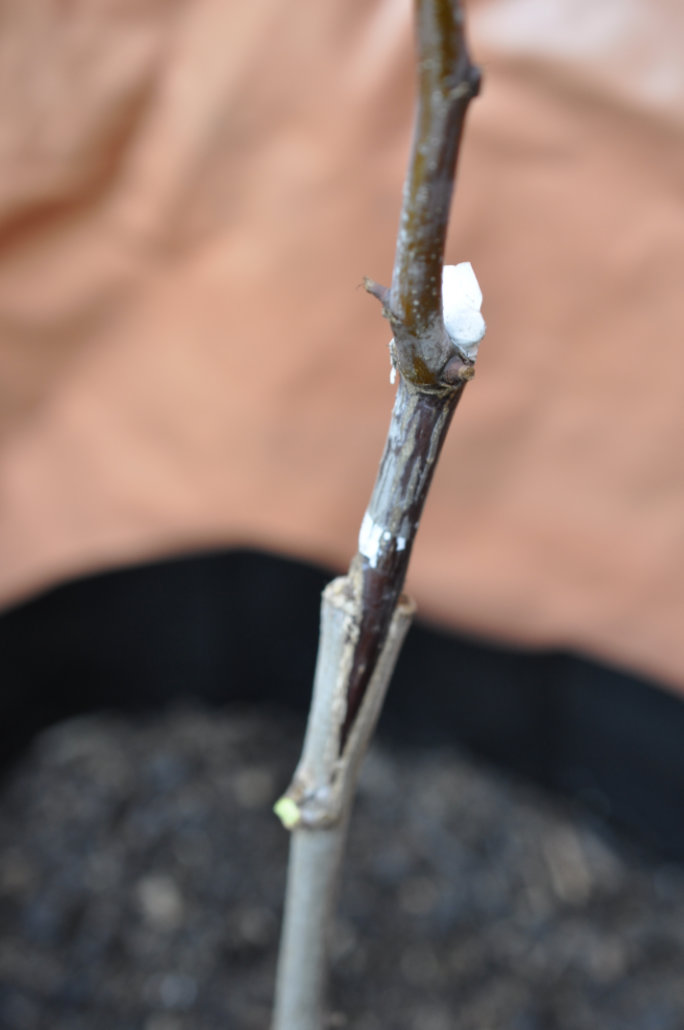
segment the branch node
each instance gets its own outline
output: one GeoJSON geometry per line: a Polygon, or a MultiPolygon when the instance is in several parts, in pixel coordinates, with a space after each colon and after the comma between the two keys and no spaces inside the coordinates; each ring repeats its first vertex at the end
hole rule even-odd
{"type": "Polygon", "coordinates": [[[448,361],[443,371],[441,378],[448,385],[453,386],[470,381],[475,376],[475,366],[473,362],[465,361],[460,355],[456,355],[448,361]]]}

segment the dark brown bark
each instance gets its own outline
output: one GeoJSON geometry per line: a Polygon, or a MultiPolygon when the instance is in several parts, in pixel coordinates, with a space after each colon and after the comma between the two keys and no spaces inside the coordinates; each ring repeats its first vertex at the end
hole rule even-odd
{"type": "Polygon", "coordinates": [[[405,185],[391,289],[366,279],[366,289],[380,300],[394,334],[393,358],[400,378],[385,449],[360,537],[359,552],[351,563],[349,582],[360,610],[359,631],[347,693],[347,712],[339,748],[343,748],[381,649],[402,590],[415,535],[440,450],[466,382],[473,376],[473,365],[447,335],[442,314],[442,268],[452,190],[463,125],[469,101],[478,93],[480,73],[470,62],[464,36],[462,16],[458,0],[415,0],[418,61],[418,104],[412,153],[405,185]]]}
{"type": "Polygon", "coordinates": [[[389,318],[394,333],[396,364],[402,375],[417,386],[439,387],[443,369],[455,355],[455,349],[444,328],[442,313],[442,267],[455,172],[464,122],[469,102],[479,92],[480,72],[471,64],[464,34],[462,14],[458,0],[415,0],[418,73],[418,102],[412,151],[405,185],[389,304],[389,318]]]}
{"type": "Polygon", "coordinates": [[[343,744],[360,704],[385,638],[394,610],[402,591],[413,543],[439,454],[464,385],[440,395],[417,390],[400,379],[384,453],[366,517],[376,527],[383,527],[375,555],[356,554],[350,572],[350,581],[360,593],[361,623],[348,688],[347,713],[343,729],[343,744]]]}

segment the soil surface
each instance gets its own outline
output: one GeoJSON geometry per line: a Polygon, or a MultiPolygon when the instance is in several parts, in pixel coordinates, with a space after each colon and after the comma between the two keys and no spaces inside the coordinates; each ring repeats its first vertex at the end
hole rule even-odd
{"type": "MultiPolygon", "coordinates": [[[[263,1030],[268,1028],[288,839],[270,809],[288,782],[301,746],[302,722],[275,710],[205,710],[193,708],[142,720],[102,715],[64,722],[43,733],[5,779],[0,794],[0,1024],[3,1030],[263,1030]]],[[[588,815],[479,765],[454,750],[403,749],[387,743],[375,746],[364,768],[352,829],[333,950],[330,1026],[375,1030],[682,1030],[684,1019],[684,870],[638,851],[588,815]]]]}

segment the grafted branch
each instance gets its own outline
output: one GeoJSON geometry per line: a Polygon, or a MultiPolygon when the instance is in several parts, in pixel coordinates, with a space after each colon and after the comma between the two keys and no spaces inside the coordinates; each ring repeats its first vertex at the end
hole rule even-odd
{"type": "Polygon", "coordinates": [[[418,75],[418,101],[413,145],[405,186],[388,309],[389,318],[394,334],[396,363],[401,374],[412,384],[439,387],[445,367],[455,355],[453,344],[445,331],[442,314],[442,268],[455,171],[468,103],[479,92],[480,72],[471,62],[465,40],[462,14],[458,0],[423,0],[415,5],[418,75]]]}
{"type": "Polygon", "coordinates": [[[414,139],[404,193],[391,288],[366,280],[366,289],[380,300],[394,334],[392,354],[399,381],[383,456],[348,575],[329,585],[323,596],[321,633],[313,699],[302,757],[292,783],[275,809],[293,836],[277,985],[274,1030],[322,1030],[327,930],[331,921],[336,883],[358,770],[376,722],[412,612],[411,603],[400,600],[411,550],[441,447],[465,384],[473,375],[473,354],[446,330],[442,305],[443,258],[454,175],[466,110],[479,85],[479,73],[469,61],[459,0],[414,0],[418,61],[418,101],[414,139]]]}
{"type": "Polygon", "coordinates": [[[418,99],[413,144],[405,183],[392,282],[390,291],[367,279],[366,288],[381,301],[394,334],[392,353],[399,375],[399,384],[380,468],[359,539],[359,551],[350,571],[359,582],[362,628],[349,684],[345,737],[356,714],[403,585],[413,543],[438,455],[465,384],[474,374],[473,362],[458,348],[445,329],[442,307],[442,273],[445,243],[457,159],[468,103],[479,91],[480,71],[471,64],[465,40],[462,14],[457,0],[417,0],[415,7],[418,73],[418,99]]]}

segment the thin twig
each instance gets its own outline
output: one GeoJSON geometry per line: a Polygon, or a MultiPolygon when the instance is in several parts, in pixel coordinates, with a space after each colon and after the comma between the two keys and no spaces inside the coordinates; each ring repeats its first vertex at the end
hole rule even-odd
{"type": "Polygon", "coordinates": [[[275,807],[284,824],[293,831],[284,925],[280,953],[273,1030],[320,1030],[323,1024],[323,998],[327,962],[326,934],[331,922],[338,873],[359,766],[366,750],[413,610],[411,604],[400,599],[412,546],[439,453],[455,409],[474,368],[471,356],[447,333],[442,310],[442,266],[454,174],[467,105],[479,88],[479,74],[469,61],[458,0],[415,0],[418,59],[418,106],[413,146],[405,188],[391,289],[366,279],[366,290],[379,299],[394,333],[391,357],[400,376],[389,431],[375,486],[361,527],[358,551],[346,576],[331,583],[323,595],[321,633],[313,699],[302,757],[289,790],[275,807]]]}
{"type": "Polygon", "coordinates": [[[439,387],[445,366],[455,356],[453,344],[445,331],[442,314],[442,268],[455,171],[468,103],[479,92],[480,72],[471,64],[464,36],[462,12],[458,0],[419,0],[415,5],[418,73],[418,103],[413,145],[405,187],[389,304],[389,316],[395,338],[395,359],[399,370],[408,381],[418,386],[439,387]]]}
{"type": "Polygon", "coordinates": [[[360,580],[362,627],[350,680],[348,712],[342,736],[349,732],[403,586],[412,547],[437,457],[466,382],[473,376],[473,364],[452,341],[445,328],[442,309],[442,272],[445,242],[457,158],[468,102],[479,92],[480,72],[471,64],[464,37],[462,16],[458,0],[415,0],[418,72],[418,104],[412,151],[405,185],[391,290],[387,290],[368,279],[365,287],[381,301],[394,333],[393,360],[399,373],[399,382],[384,454],[360,535],[359,552],[349,572],[360,580]]]}

